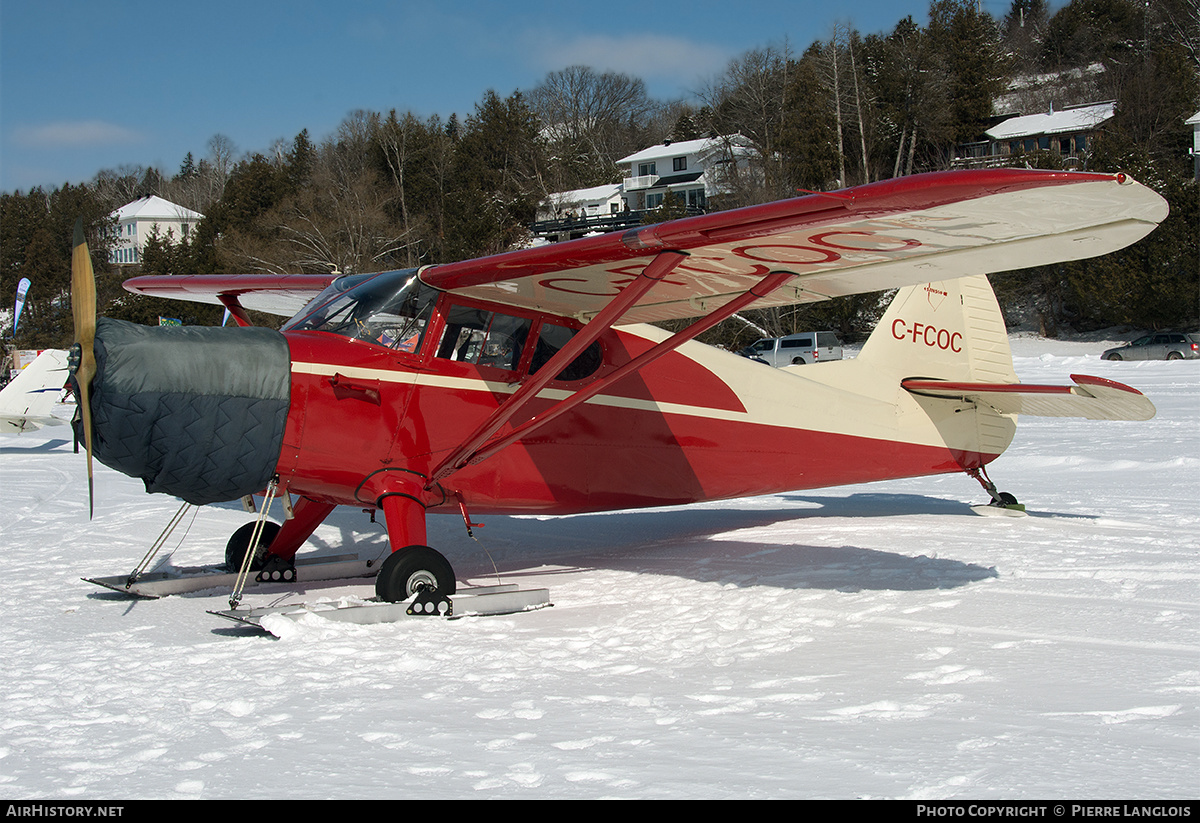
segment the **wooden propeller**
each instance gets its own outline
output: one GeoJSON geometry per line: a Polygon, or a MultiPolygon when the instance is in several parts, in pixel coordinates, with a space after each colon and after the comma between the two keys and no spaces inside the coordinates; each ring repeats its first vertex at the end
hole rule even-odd
{"type": "Polygon", "coordinates": [[[87,463],[89,499],[89,519],[94,512],[94,491],[92,445],[93,440],[91,410],[89,401],[90,385],[96,371],[94,348],[97,304],[95,278],[89,252],[84,235],[83,222],[81,217],[76,223],[74,229],[72,261],[71,300],[74,325],[76,355],[78,359],[74,374],[79,390],[79,402],[87,463]]]}

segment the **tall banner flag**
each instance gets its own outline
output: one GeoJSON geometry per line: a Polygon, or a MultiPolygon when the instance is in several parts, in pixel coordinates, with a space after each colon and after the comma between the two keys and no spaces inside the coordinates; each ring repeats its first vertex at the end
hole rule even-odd
{"type": "Polygon", "coordinates": [[[14,307],[13,332],[15,338],[20,316],[25,302],[26,295],[30,286],[30,280],[27,278],[22,278],[18,285],[16,295],[16,299],[14,307]]]}

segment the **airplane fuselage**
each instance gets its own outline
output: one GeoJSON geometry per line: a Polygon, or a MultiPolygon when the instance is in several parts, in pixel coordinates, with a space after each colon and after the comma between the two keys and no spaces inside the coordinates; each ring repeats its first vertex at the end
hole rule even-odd
{"type": "MultiPolygon", "coordinates": [[[[620,382],[528,437],[426,488],[425,506],[431,510],[455,508],[459,499],[480,513],[564,513],[687,503],[953,471],[984,464],[999,454],[951,448],[933,438],[898,440],[897,386],[878,386],[891,397],[832,386],[823,380],[854,369],[854,363],[825,363],[782,371],[700,344],[688,344],[620,382]]],[[[443,458],[500,407],[523,378],[519,372],[437,358],[431,345],[411,354],[320,332],[286,332],[291,354],[291,401],[278,468],[279,482],[295,493],[345,505],[373,506],[379,490],[373,481],[403,471],[427,480],[443,458]]],[[[613,328],[599,340],[604,362],[588,379],[599,379],[666,335],[652,327],[613,328]]],[[[529,405],[527,417],[541,413],[588,381],[553,382],[529,405]]]]}

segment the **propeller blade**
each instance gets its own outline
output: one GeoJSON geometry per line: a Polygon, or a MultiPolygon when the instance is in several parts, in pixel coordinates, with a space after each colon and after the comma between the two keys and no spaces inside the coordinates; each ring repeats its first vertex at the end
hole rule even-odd
{"type": "Polygon", "coordinates": [[[92,424],[89,397],[90,385],[96,371],[94,344],[96,325],[96,289],[94,273],[84,234],[82,217],[75,224],[73,241],[71,295],[75,342],[79,349],[79,364],[76,369],[75,376],[80,394],[79,400],[86,455],[89,492],[89,520],[94,513],[94,489],[92,447],[92,424]]]}

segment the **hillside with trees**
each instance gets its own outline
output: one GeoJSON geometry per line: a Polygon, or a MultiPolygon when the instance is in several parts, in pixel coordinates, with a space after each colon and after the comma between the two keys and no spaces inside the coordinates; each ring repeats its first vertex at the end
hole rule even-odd
{"type": "MultiPolygon", "coordinates": [[[[577,66],[550,73],[534,88],[503,95],[488,89],[467,118],[420,117],[409,111],[353,111],[330,136],[317,141],[306,131],[244,155],[221,134],[210,139],[200,160],[189,153],[175,171],[136,166],[100,171],[88,185],[0,193],[0,294],[10,301],[22,276],[34,282],[15,343],[20,348],[67,345],[72,335],[68,293],[71,225],[83,215],[97,270],[102,313],[144,322],[164,312],[193,323],[220,323],[220,311],[197,305],[163,306],[123,292],[118,281],[133,274],[367,272],[447,262],[505,250],[527,242],[538,202],[554,192],[621,180],[617,159],[663,140],[739,133],[752,142],[753,162],[709,208],[724,209],[955,166],[956,147],[979,140],[999,115],[1115,100],[1115,115],[1089,147],[1086,169],[1127,172],[1168,198],[1172,216],[1146,240],[1108,257],[992,277],[1010,323],[1033,323],[1048,334],[1116,326],[1147,328],[1194,325],[1200,315],[1200,211],[1186,119],[1200,109],[1200,14],[1196,0],[1073,0],[1051,16],[1044,0],[1013,0],[1007,15],[997,20],[968,0],[933,0],[926,27],[905,17],[889,32],[864,35],[845,24],[801,50],[786,42],[763,45],[735,59],[691,101],[654,101],[639,78],[577,66]],[[153,237],[138,267],[109,266],[110,212],[146,193],[156,195],[207,215],[189,238],[153,237]]],[[[811,326],[834,327],[851,339],[869,330],[881,309],[883,295],[863,295],[812,307],[746,313],[747,324],[730,321],[703,339],[733,346],[764,329],[774,334],[811,326]]],[[[1037,151],[1011,157],[1010,165],[1055,168],[1059,157],[1037,151]]]]}

